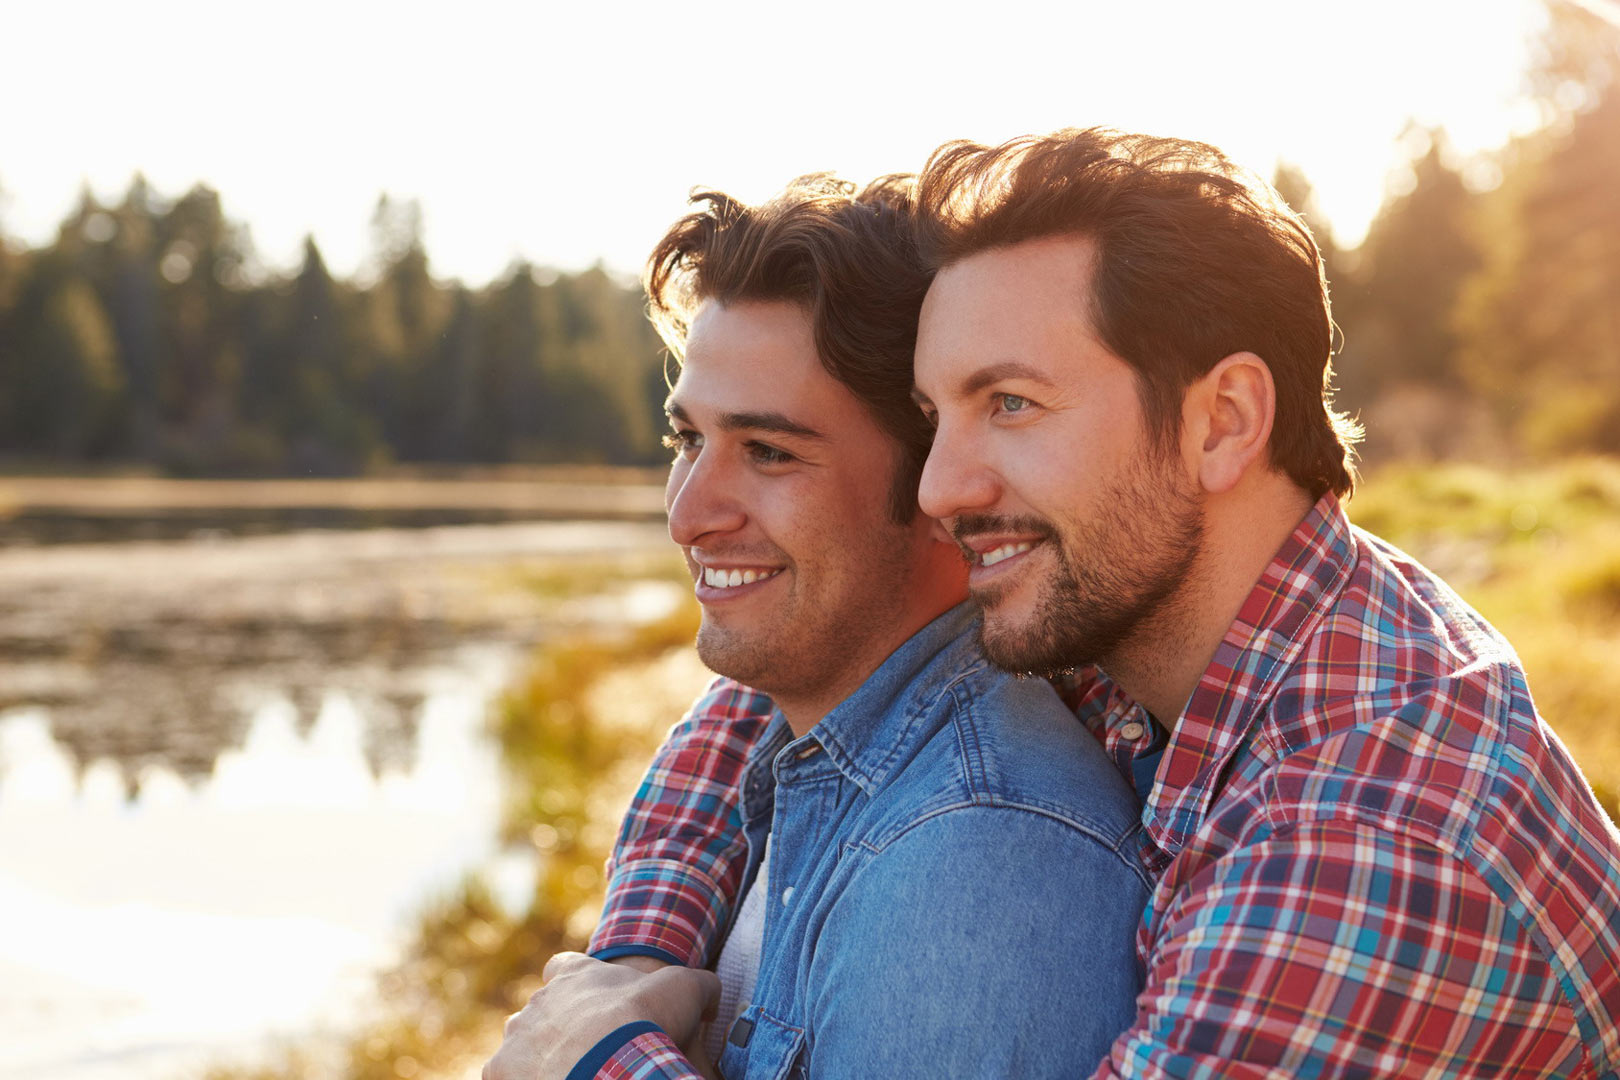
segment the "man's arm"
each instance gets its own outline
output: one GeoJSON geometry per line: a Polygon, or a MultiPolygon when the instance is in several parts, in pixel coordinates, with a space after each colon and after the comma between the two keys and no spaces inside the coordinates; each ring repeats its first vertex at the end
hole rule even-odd
{"type": "Polygon", "coordinates": [[[713,681],[660,747],[627,812],[608,865],[608,888],[603,913],[589,946],[593,959],[569,953],[552,959],[546,970],[547,984],[508,1024],[505,1042],[483,1073],[490,1080],[561,1080],[569,1078],[702,1080],[669,1031],[688,1043],[713,992],[713,974],[700,970],[711,958],[740,886],[747,855],[740,814],[740,781],[751,749],[768,725],[774,707],[768,697],[726,678],[713,681]]]}
{"type": "Polygon", "coordinates": [[[722,677],[715,680],[661,746],[626,815],[609,865],[606,904],[588,950],[601,960],[641,955],[678,965],[701,967],[710,962],[741,884],[746,855],[739,808],[739,785],[750,750],[767,726],[773,707],[768,697],[722,677]]]}
{"type": "Polygon", "coordinates": [[[706,1075],[697,1036],[701,1019],[711,1011],[719,992],[718,979],[709,971],[660,965],[653,971],[642,970],[654,963],[638,957],[622,964],[598,961],[575,952],[554,956],[543,971],[546,983],[519,1012],[507,1020],[502,1045],[482,1071],[483,1080],[586,1080],[596,1076],[616,1080],[701,1080],[706,1075]],[[700,1060],[690,1062],[677,1047],[677,1039],[693,1047],[700,1060]]]}
{"type": "Polygon", "coordinates": [[[1155,940],[1136,1024],[1117,1040],[1093,1080],[1121,1077],[1400,1076],[1569,1076],[1582,1055],[1558,986],[1540,952],[1484,882],[1446,852],[1405,834],[1341,819],[1282,827],[1264,840],[1224,855],[1178,888],[1178,896],[1151,930],[1155,940]]]}
{"type": "MultiPolygon", "coordinates": [[[[1148,889],[1122,856],[1072,826],[1036,811],[973,805],[927,818],[872,856],[835,901],[821,930],[808,978],[815,1033],[809,1071],[832,1078],[938,1075],[1026,1080],[1072,1077],[1101,1057],[1116,1033],[1131,1022],[1139,979],[1132,937],[1148,889]]],[[[486,1080],[696,1080],[701,1072],[678,1048],[694,1038],[698,1014],[713,993],[708,972],[667,969],[651,977],[578,956],[563,956],[548,966],[549,983],[514,1021],[486,1080]]]]}

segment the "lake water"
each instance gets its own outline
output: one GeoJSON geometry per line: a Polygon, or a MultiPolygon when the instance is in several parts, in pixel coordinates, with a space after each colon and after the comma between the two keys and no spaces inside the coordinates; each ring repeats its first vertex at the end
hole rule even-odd
{"type": "Polygon", "coordinates": [[[101,542],[0,549],[0,1029],[0,1079],[153,1080],[197,1075],[208,1062],[249,1059],[278,1039],[341,1031],[369,998],[374,976],[407,940],[415,912],[476,870],[517,910],[528,900],[534,870],[525,855],[498,849],[501,769],[486,727],[488,707],[537,639],[607,622],[655,617],[675,602],[673,586],[629,580],[598,597],[561,604],[511,583],[540,564],[646,556],[668,543],[656,523],[523,523],[101,542]]]}

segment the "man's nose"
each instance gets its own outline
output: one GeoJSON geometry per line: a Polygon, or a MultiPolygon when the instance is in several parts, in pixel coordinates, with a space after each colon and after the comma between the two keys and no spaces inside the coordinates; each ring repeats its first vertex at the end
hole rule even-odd
{"type": "Polygon", "coordinates": [[[993,507],[1001,495],[994,471],[987,467],[973,440],[955,426],[942,423],[936,431],[919,483],[918,503],[923,513],[942,520],[993,507]]]}
{"type": "Polygon", "coordinates": [[[694,459],[677,461],[671,472],[666,492],[669,529],[672,540],[681,546],[695,546],[706,536],[740,529],[747,519],[738,495],[737,478],[729,474],[716,455],[701,451],[694,459]]]}

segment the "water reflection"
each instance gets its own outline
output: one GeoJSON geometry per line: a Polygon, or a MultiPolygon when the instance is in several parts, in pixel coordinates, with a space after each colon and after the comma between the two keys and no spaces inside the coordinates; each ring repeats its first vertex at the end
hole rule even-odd
{"type": "Polygon", "coordinates": [[[167,764],[145,764],[133,780],[108,759],[84,768],[53,737],[50,712],[34,707],[0,714],[0,920],[0,1077],[65,1080],[184,1076],[220,1053],[239,1058],[269,1034],[340,1029],[369,989],[369,974],[391,959],[412,914],[432,893],[450,887],[467,869],[492,864],[494,883],[521,903],[529,888],[527,864],[494,851],[500,789],[498,759],[485,734],[485,705],[509,675],[514,650],[489,646],[462,650],[446,665],[425,674],[407,759],[375,770],[367,753],[367,703],[341,690],[323,694],[312,724],[303,724],[294,701],[267,694],[250,708],[247,735],[239,748],[221,753],[207,778],[190,785],[167,764]]]}

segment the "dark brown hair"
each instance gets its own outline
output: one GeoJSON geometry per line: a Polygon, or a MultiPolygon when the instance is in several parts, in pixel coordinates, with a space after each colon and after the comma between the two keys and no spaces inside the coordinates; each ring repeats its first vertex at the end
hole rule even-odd
{"type": "Polygon", "coordinates": [[[1345,496],[1355,487],[1354,448],[1360,427],[1332,408],[1331,361],[1333,328],[1319,251],[1306,226],[1268,185],[1233,164],[1219,149],[1202,143],[1093,128],[1019,138],[993,148],[965,141],[949,142],[933,153],[918,180],[919,239],[931,268],[938,268],[985,250],[1064,233],[1087,237],[1095,244],[1090,316],[1103,344],[1134,368],[1150,430],[1161,450],[1179,438],[1181,403],[1187,387],[1230,353],[1253,352],[1267,362],[1277,390],[1276,416],[1270,443],[1270,462],[1317,498],[1329,490],[1345,496]]]}
{"type": "Polygon", "coordinates": [[[891,516],[900,525],[916,516],[918,480],[932,439],[931,428],[910,395],[919,308],[932,276],[922,263],[913,232],[913,176],[884,176],[861,189],[825,173],[798,178],[770,201],[752,207],[718,191],[696,190],[689,200],[699,208],[674,224],[649,257],[645,278],[650,317],[678,361],[681,357],[693,314],[701,302],[786,301],[801,306],[811,321],[815,345],[824,368],[860,400],[877,424],[899,444],[899,462],[891,491],[891,516]]]}

